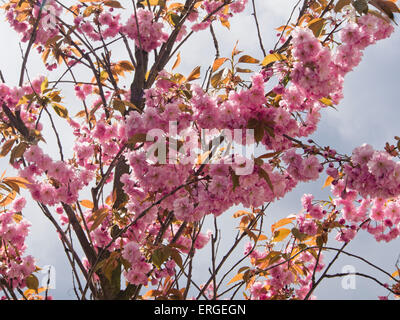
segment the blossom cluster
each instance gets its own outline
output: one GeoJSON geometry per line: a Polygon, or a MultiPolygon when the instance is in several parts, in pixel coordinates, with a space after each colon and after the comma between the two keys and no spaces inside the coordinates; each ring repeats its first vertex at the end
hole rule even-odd
{"type": "Polygon", "coordinates": [[[47,205],[53,206],[60,203],[72,204],[77,201],[81,189],[89,184],[93,176],[85,170],[77,171],[63,161],[53,161],[51,157],[45,154],[40,147],[36,145],[32,145],[25,153],[24,155],[28,165],[19,171],[21,177],[25,178],[29,183],[28,188],[31,193],[33,199],[47,205]],[[46,179],[40,180],[43,175],[46,175],[46,179]]]}
{"type": "Polygon", "coordinates": [[[168,34],[163,31],[163,23],[153,21],[154,17],[153,13],[149,10],[141,8],[137,10],[137,14],[130,17],[127,22],[122,28],[121,31],[127,35],[131,39],[135,40],[137,46],[148,52],[159,47],[163,43],[168,39],[168,34]]]}
{"type": "Polygon", "coordinates": [[[33,9],[25,8],[29,5],[24,4],[21,8],[18,3],[12,3],[7,11],[6,18],[10,25],[14,30],[22,35],[21,42],[28,42],[31,38],[32,34],[35,34],[35,43],[38,44],[45,45],[47,41],[55,36],[59,34],[57,17],[62,13],[63,8],[53,0],[47,0],[44,6],[40,3],[33,5],[33,9]],[[36,19],[40,17],[40,20],[37,26],[31,24],[27,21],[23,21],[20,17],[25,15],[24,10],[31,10],[32,16],[36,19]]]}
{"type": "MultiPolygon", "coordinates": [[[[296,255],[293,259],[287,261],[283,258],[274,259],[274,262],[265,267],[262,261],[267,261],[272,252],[268,250],[260,251],[253,248],[253,244],[248,243],[245,248],[244,254],[249,255],[253,264],[258,268],[253,271],[259,270],[260,267],[268,271],[267,276],[262,280],[261,278],[251,283],[249,287],[250,299],[256,300],[287,299],[304,299],[310,291],[312,287],[312,278],[314,273],[323,270],[324,266],[322,254],[317,261],[316,256],[311,253],[310,250],[305,250],[296,255]],[[301,266],[301,271],[299,272],[299,266],[301,266]]],[[[286,249],[285,253],[292,254],[294,248],[290,246],[286,249]]],[[[310,300],[316,297],[311,295],[310,300]]]]}
{"type": "Polygon", "coordinates": [[[356,223],[366,222],[361,227],[369,233],[373,235],[376,241],[382,241],[389,242],[396,239],[400,236],[400,204],[398,198],[385,198],[375,197],[373,198],[367,197],[359,199],[357,190],[347,188],[342,180],[332,188],[332,192],[337,197],[332,201],[340,210],[341,215],[339,220],[341,224],[347,226],[346,231],[342,232],[337,235],[337,239],[343,241],[347,242],[355,237],[356,223]]]}
{"type": "Polygon", "coordinates": [[[353,150],[351,163],[345,165],[343,170],[349,188],[357,190],[363,197],[382,198],[388,198],[400,196],[400,163],[393,160],[394,158],[385,151],[375,151],[372,146],[365,144],[353,150]]]}

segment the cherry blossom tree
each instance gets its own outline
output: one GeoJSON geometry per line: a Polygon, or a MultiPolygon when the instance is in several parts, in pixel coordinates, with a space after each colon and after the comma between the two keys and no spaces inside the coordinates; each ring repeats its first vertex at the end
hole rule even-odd
{"type": "Polygon", "coordinates": [[[265,35],[258,21],[256,0],[153,0],[133,1],[97,0],[9,0],[2,7],[9,25],[20,37],[22,58],[18,84],[9,84],[1,72],[0,99],[1,156],[7,158],[15,176],[2,175],[0,182],[0,290],[4,299],[49,299],[48,287],[40,287],[37,274],[40,270],[33,257],[25,253],[30,224],[23,214],[27,202],[35,202],[39,211],[50,221],[63,246],[73,277],[73,286],[77,299],[257,299],[313,299],[315,290],[324,279],[350,275],[329,273],[340,255],[351,256],[371,266],[391,281],[383,284],[376,276],[356,272],[352,275],[367,278],[388,290],[386,298],[400,296],[399,268],[387,271],[356,254],[346,251],[346,246],[361,232],[367,232],[378,241],[398,240],[400,233],[400,163],[396,161],[400,150],[400,137],[380,151],[365,143],[348,155],[336,151],[334,146],[322,146],[308,137],[317,130],[323,108],[339,108],[343,95],[344,77],[360,64],[365,48],[391,36],[395,29],[394,14],[400,12],[395,0],[299,0],[294,6],[287,23],[278,27],[279,37],[273,49],[264,47],[265,35]],[[299,184],[314,181],[324,175],[332,193],[330,199],[318,200],[306,192],[301,200],[302,211],[266,227],[264,218],[270,204],[282,199],[299,184]],[[254,19],[253,33],[257,35],[260,57],[255,58],[233,43],[231,54],[224,58],[214,28],[221,25],[229,31],[231,18],[249,9],[254,19]],[[215,53],[211,66],[202,56],[193,58],[192,72],[177,73],[187,41],[204,32],[210,33],[215,53]],[[231,248],[220,256],[219,245],[224,231],[217,219],[231,208],[239,205],[246,209],[233,214],[238,230],[231,248]],[[202,284],[193,279],[193,259],[207,244],[210,248],[208,272],[204,272],[202,284]],[[33,54],[41,55],[43,67],[51,76],[31,75],[26,64],[33,54]],[[215,230],[205,231],[205,219],[211,219],[215,230]],[[240,257],[232,253],[244,243],[246,248],[240,257]],[[66,150],[64,142],[73,140],[73,150],[66,150]],[[50,131],[56,142],[53,147],[46,136],[50,131]],[[324,254],[333,253],[333,259],[324,261],[324,254]],[[60,131],[60,120],[69,129],[60,131]],[[19,195],[26,188],[29,196],[19,195]]]}

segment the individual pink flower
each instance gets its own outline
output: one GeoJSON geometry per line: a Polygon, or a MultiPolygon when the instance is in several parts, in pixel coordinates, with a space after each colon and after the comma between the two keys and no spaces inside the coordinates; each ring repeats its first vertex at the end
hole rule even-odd
{"type": "Polygon", "coordinates": [[[13,202],[13,207],[12,205],[13,210],[17,211],[15,212],[20,212],[25,207],[26,203],[26,199],[22,197],[20,198],[19,198],[13,202]]]}

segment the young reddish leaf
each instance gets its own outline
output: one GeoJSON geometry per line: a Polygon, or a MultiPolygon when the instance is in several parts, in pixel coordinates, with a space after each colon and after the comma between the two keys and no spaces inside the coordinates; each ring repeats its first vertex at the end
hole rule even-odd
{"type": "Polygon", "coordinates": [[[177,58],[172,68],[172,70],[173,70],[179,66],[181,62],[181,60],[180,51],[177,55],[177,58]]]}
{"type": "Polygon", "coordinates": [[[393,13],[399,13],[400,11],[396,4],[394,2],[386,0],[370,0],[369,4],[370,3],[378,9],[383,12],[392,20],[394,19],[394,17],[393,13]]]}
{"type": "Polygon", "coordinates": [[[219,69],[222,65],[223,64],[229,59],[227,58],[219,58],[215,60],[212,67],[212,71],[214,72],[219,69]]]}
{"type": "Polygon", "coordinates": [[[243,210],[240,210],[238,211],[235,213],[234,213],[233,217],[236,218],[246,215],[248,215],[251,213],[243,210]]]}
{"type": "Polygon", "coordinates": [[[180,268],[183,269],[183,261],[181,256],[178,250],[174,248],[170,248],[170,255],[171,257],[180,268]]]}
{"type": "Polygon", "coordinates": [[[258,159],[264,159],[271,158],[279,154],[281,152],[279,151],[275,152],[267,153],[258,157],[258,159]]]}
{"type": "Polygon", "coordinates": [[[188,82],[195,80],[199,78],[200,78],[200,71],[201,67],[199,66],[195,68],[190,74],[187,79],[188,82]]]}
{"type": "Polygon", "coordinates": [[[292,218],[284,218],[280,220],[271,226],[271,232],[274,233],[274,231],[278,228],[288,224],[292,222],[297,218],[294,217],[290,217],[292,218]]]}
{"type": "Polygon", "coordinates": [[[114,190],[112,194],[109,195],[106,199],[106,204],[110,206],[115,202],[116,198],[116,190],[114,190]]]}
{"type": "Polygon", "coordinates": [[[239,273],[233,277],[228,283],[227,285],[231,284],[238,281],[243,280],[243,275],[244,277],[243,273],[239,273]]]}
{"type": "Polygon", "coordinates": [[[258,240],[258,237],[251,231],[247,228],[244,228],[243,231],[244,232],[255,242],[259,241],[258,240]]]}
{"type": "Polygon", "coordinates": [[[4,207],[10,204],[15,198],[17,193],[13,190],[12,192],[8,194],[5,198],[0,201],[0,206],[3,206],[4,207]]]}
{"type": "Polygon", "coordinates": [[[300,232],[299,229],[295,228],[292,228],[291,232],[295,238],[301,241],[304,241],[307,237],[307,235],[300,232]]]}
{"type": "Polygon", "coordinates": [[[79,202],[81,203],[80,204],[85,207],[91,209],[95,208],[94,207],[94,205],[92,201],[88,200],[83,200],[79,202]]]}
{"type": "Polygon", "coordinates": [[[278,61],[287,60],[287,57],[285,55],[277,53],[274,53],[267,55],[263,60],[261,64],[262,66],[266,66],[274,62],[278,61]]]}
{"type": "Polygon", "coordinates": [[[10,162],[12,165],[15,161],[17,159],[23,156],[24,153],[28,147],[29,146],[28,143],[24,142],[22,142],[12,150],[10,156],[10,162]]]}
{"type": "Polygon", "coordinates": [[[217,88],[220,83],[222,76],[225,70],[223,69],[222,69],[211,77],[211,85],[215,88],[217,88]]]}
{"type": "Polygon", "coordinates": [[[262,234],[259,236],[258,237],[258,241],[261,241],[268,240],[267,236],[266,236],[262,234]]]}
{"type": "Polygon", "coordinates": [[[108,210],[104,210],[102,208],[99,214],[96,214],[96,218],[95,218],[93,223],[89,231],[91,232],[95,230],[104,220],[107,216],[108,216],[109,212],[108,210]]]}
{"type": "Polygon", "coordinates": [[[16,213],[13,215],[13,219],[16,223],[20,223],[23,219],[23,217],[21,213],[16,213]]]}
{"type": "Polygon", "coordinates": [[[89,221],[93,221],[97,219],[98,217],[102,215],[106,212],[108,212],[108,209],[106,208],[102,208],[100,209],[99,209],[93,212],[89,219],[89,221]]]}
{"type": "Polygon", "coordinates": [[[171,248],[166,247],[162,247],[155,250],[152,255],[152,262],[156,267],[161,268],[162,264],[166,261],[167,261],[171,254],[172,253],[171,248]]]}
{"type": "Polygon", "coordinates": [[[239,228],[242,233],[246,229],[248,225],[251,220],[249,215],[245,215],[247,216],[243,216],[240,222],[239,227],[239,228]]]}
{"type": "Polygon", "coordinates": [[[270,179],[270,178],[268,174],[265,170],[260,167],[258,167],[258,172],[259,176],[265,180],[270,188],[272,192],[274,192],[274,188],[271,180],[270,179]]]}
{"type": "Polygon", "coordinates": [[[36,291],[34,292],[38,293],[39,285],[39,281],[37,277],[34,275],[32,274],[28,276],[25,281],[26,282],[26,286],[30,289],[36,291]]]}
{"type": "Polygon", "coordinates": [[[243,56],[239,58],[238,62],[241,63],[247,63],[254,64],[258,64],[260,61],[248,55],[243,55],[243,56]]]}
{"type": "Polygon", "coordinates": [[[351,2],[351,0],[339,0],[336,5],[334,9],[335,12],[340,12],[343,8],[344,7],[350,4],[351,2]]]}
{"type": "Polygon", "coordinates": [[[107,6],[114,8],[118,8],[122,9],[123,7],[120,3],[120,2],[113,0],[108,0],[103,3],[106,7],[107,6]]]}
{"type": "Polygon", "coordinates": [[[249,269],[251,267],[245,266],[243,267],[242,267],[238,270],[238,274],[243,272],[249,269]]]}
{"type": "Polygon", "coordinates": [[[329,176],[328,175],[327,179],[326,179],[324,184],[322,188],[323,189],[331,185],[332,183],[335,179],[333,177],[329,176]]]}
{"type": "Polygon", "coordinates": [[[142,2],[141,0],[141,4],[147,7],[148,3],[151,6],[163,5],[162,6],[165,4],[165,0],[143,0],[142,2]]]}
{"type": "Polygon", "coordinates": [[[26,188],[26,184],[27,185],[31,183],[27,180],[23,178],[19,177],[8,177],[3,180],[5,182],[11,182],[17,184],[19,187],[26,188]]]}
{"type": "Polygon", "coordinates": [[[17,139],[15,138],[8,140],[3,144],[0,154],[0,157],[5,157],[10,151],[14,144],[17,139]]]}
{"type": "Polygon", "coordinates": [[[138,133],[134,135],[129,139],[128,143],[134,145],[137,143],[147,142],[147,134],[143,133],[138,133]]]}
{"type": "Polygon", "coordinates": [[[221,25],[225,27],[229,30],[230,30],[230,24],[229,20],[225,19],[221,17],[220,19],[221,25]]]}
{"type": "Polygon", "coordinates": [[[325,19],[321,18],[317,18],[312,20],[311,20],[308,25],[308,28],[314,33],[315,37],[319,37],[323,28],[325,21],[325,19]]]}
{"type": "Polygon", "coordinates": [[[275,242],[279,242],[285,239],[291,232],[291,230],[286,228],[282,228],[278,230],[277,229],[274,233],[274,236],[272,241],[275,242]]]}
{"type": "Polygon", "coordinates": [[[123,70],[130,71],[134,71],[135,69],[131,62],[126,60],[123,60],[118,63],[118,64],[123,70]]]}
{"type": "Polygon", "coordinates": [[[55,102],[52,105],[55,111],[60,117],[64,118],[68,118],[68,110],[63,106],[55,102]]]}
{"type": "Polygon", "coordinates": [[[20,188],[19,185],[11,181],[2,181],[13,190],[18,193],[20,192],[20,188]]]}
{"type": "Polygon", "coordinates": [[[149,290],[149,291],[145,293],[142,297],[145,299],[153,297],[156,297],[162,295],[162,291],[156,290],[149,290]]]}

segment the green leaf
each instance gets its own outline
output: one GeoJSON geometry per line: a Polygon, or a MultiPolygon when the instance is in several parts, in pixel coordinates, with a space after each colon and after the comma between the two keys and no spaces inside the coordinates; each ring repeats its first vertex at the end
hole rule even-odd
{"type": "Polygon", "coordinates": [[[195,80],[199,78],[200,78],[200,71],[201,67],[199,66],[195,68],[190,74],[187,79],[188,82],[195,80]]]}
{"type": "Polygon", "coordinates": [[[214,72],[220,68],[223,64],[224,63],[229,59],[227,58],[219,58],[215,60],[212,67],[212,71],[214,72]]]}
{"type": "Polygon", "coordinates": [[[245,69],[237,67],[236,70],[236,72],[243,73],[251,73],[254,72],[250,69],[245,69]]]}

